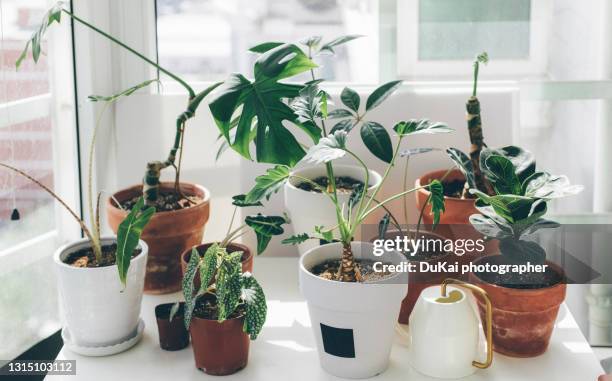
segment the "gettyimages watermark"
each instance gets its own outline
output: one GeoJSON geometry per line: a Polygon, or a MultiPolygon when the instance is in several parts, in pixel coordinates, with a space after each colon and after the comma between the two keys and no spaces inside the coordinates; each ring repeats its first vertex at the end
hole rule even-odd
{"type": "Polygon", "coordinates": [[[449,277],[467,278],[469,274],[478,274],[482,279],[498,278],[505,285],[536,285],[549,282],[580,284],[612,284],[612,225],[575,225],[565,224],[552,229],[541,229],[527,237],[498,239],[485,236],[478,231],[486,231],[486,227],[467,225],[439,225],[433,233],[430,226],[401,226],[402,230],[390,229],[381,237],[378,225],[363,225],[360,233],[363,240],[372,245],[370,250],[362,250],[363,256],[360,260],[369,261],[374,272],[390,274],[407,273],[412,275],[411,283],[434,283],[449,277]],[[402,258],[401,262],[396,261],[398,252],[402,258]]]}

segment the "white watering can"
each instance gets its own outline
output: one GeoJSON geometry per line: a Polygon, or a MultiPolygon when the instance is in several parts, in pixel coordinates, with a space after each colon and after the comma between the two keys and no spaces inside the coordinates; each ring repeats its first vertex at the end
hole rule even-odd
{"type": "Polygon", "coordinates": [[[492,362],[492,309],[490,300],[486,292],[479,287],[454,279],[446,279],[441,286],[432,286],[423,290],[411,314],[409,321],[409,330],[406,335],[409,340],[409,359],[414,369],[428,376],[439,378],[461,378],[471,375],[478,369],[488,368],[492,362]],[[474,360],[478,357],[480,345],[480,320],[468,297],[467,289],[479,294],[486,303],[486,321],[483,325],[485,329],[486,347],[486,359],[484,363],[474,360]],[[451,283],[457,286],[448,286],[451,283]]]}

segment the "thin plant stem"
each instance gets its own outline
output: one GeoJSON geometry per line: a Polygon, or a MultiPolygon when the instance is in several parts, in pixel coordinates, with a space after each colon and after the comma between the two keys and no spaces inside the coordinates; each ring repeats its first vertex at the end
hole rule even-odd
{"type": "MultiPolygon", "coordinates": [[[[409,160],[409,155],[408,157],[407,155],[404,169],[403,184],[403,190],[407,189],[408,178],[409,160]]],[[[408,225],[408,211],[407,200],[408,198],[406,194],[403,199],[403,210],[405,222],[406,225],[408,225]]]]}

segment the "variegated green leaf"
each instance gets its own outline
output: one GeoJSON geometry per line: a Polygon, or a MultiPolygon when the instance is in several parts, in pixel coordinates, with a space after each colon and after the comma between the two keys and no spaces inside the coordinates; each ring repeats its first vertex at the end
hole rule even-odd
{"type": "Polygon", "coordinates": [[[241,298],[244,302],[246,307],[246,317],[245,315],[243,330],[250,335],[251,340],[255,340],[263,327],[266,319],[267,311],[267,307],[265,295],[262,288],[254,277],[249,273],[244,273],[241,278],[242,282],[242,289],[241,298]]]}

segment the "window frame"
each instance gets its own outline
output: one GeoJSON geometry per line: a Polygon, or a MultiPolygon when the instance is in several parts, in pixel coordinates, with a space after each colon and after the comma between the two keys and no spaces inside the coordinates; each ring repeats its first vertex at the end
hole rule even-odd
{"type": "MultiPolygon", "coordinates": [[[[418,32],[419,0],[397,0],[397,75],[401,78],[415,79],[440,78],[464,78],[470,70],[473,60],[418,60],[419,43],[418,32]]],[[[502,79],[511,78],[520,78],[526,76],[537,76],[541,77],[545,75],[547,62],[546,45],[548,41],[548,33],[552,15],[552,0],[531,0],[530,41],[530,58],[526,60],[507,60],[496,59],[491,61],[482,75],[483,79],[490,78],[502,79]]]]}

